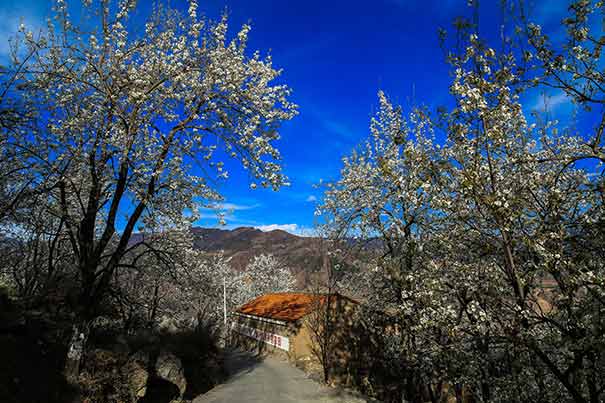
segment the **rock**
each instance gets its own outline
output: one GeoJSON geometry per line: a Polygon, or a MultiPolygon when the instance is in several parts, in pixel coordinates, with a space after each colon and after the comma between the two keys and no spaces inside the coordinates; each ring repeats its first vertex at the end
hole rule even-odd
{"type": "Polygon", "coordinates": [[[175,334],[177,333],[179,329],[178,330],[177,322],[172,318],[166,316],[162,316],[164,317],[161,317],[158,325],[158,329],[163,333],[171,334],[175,334]]]}
{"type": "Polygon", "coordinates": [[[140,351],[130,357],[124,368],[128,380],[130,393],[134,401],[136,401],[145,396],[147,389],[147,383],[149,376],[147,369],[148,364],[150,359],[147,353],[140,351]]]}
{"type": "Polygon", "coordinates": [[[173,354],[167,351],[162,350],[159,355],[155,367],[156,373],[158,377],[171,383],[177,386],[182,397],[185,392],[187,385],[186,379],[184,373],[184,369],[181,360],[173,354]]]}

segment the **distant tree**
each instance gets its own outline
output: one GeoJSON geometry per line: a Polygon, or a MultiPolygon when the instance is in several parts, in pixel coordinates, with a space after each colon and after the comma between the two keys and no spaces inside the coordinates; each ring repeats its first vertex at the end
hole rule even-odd
{"type": "Polygon", "coordinates": [[[335,320],[338,314],[335,309],[338,287],[339,271],[340,265],[337,261],[340,257],[337,250],[332,250],[334,244],[330,239],[319,237],[316,245],[319,253],[322,258],[318,272],[311,287],[313,297],[310,312],[304,319],[306,325],[309,330],[311,343],[310,348],[312,354],[321,366],[324,383],[328,383],[332,374],[335,351],[338,343],[335,320]]]}
{"type": "Polygon", "coordinates": [[[213,185],[217,179],[227,179],[225,156],[240,162],[262,186],[278,188],[287,181],[280,169],[278,150],[274,146],[280,123],[295,116],[296,106],[287,100],[290,91],[287,86],[273,83],[281,72],[273,68],[271,59],[247,51],[248,25],[243,26],[234,39],[227,40],[227,17],[215,22],[198,16],[196,0],[190,0],[187,15],[163,6],[154,7],[146,19],[136,13],[136,1],[83,1],[82,9],[72,13],[64,0],[56,0],[54,14],[45,30],[35,35],[22,29],[19,35],[23,50],[15,52],[13,71],[19,86],[15,95],[35,105],[40,120],[32,130],[15,132],[15,141],[3,142],[3,151],[17,157],[20,164],[29,166],[38,181],[43,177],[48,197],[56,205],[70,243],[80,281],[78,316],[67,362],[69,378],[75,377],[87,335],[87,325],[96,315],[111,286],[111,281],[127,251],[134,231],[149,232],[158,227],[186,227],[195,218],[199,203],[220,198],[213,185]],[[17,58],[23,53],[32,55],[22,69],[17,58]]]}
{"type": "MultiPolygon", "coordinates": [[[[193,328],[200,326],[217,329],[223,327],[223,282],[226,278],[227,293],[230,297],[235,294],[231,280],[236,274],[222,253],[210,254],[195,250],[189,246],[173,239],[169,241],[177,248],[174,253],[167,253],[163,245],[155,253],[149,254],[139,260],[134,270],[122,271],[115,287],[126,313],[131,312],[131,319],[143,321],[143,326],[156,327],[164,320],[169,320],[175,325],[182,328],[193,328]]],[[[228,308],[233,308],[234,302],[228,299],[228,308]]]]}
{"type": "Polygon", "coordinates": [[[70,291],[67,285],[73,282],[74,276],[74,261],[69,244],[69,240],[64,231],[64,223],[61,218],[53,214],[52,206],[38,200],[45,195],[36,196],[29,194],[19,201],[19,206],[11,212],[10,225],[6,225],[0,239],[0,275],[22,300],[33,303],[40,302],[40,298],[55,294],[66,296],[70,291]]]}
{"type": "MultiPolygon", "coordinates": [[[[34,52],[30,50],[21,60],[15,60],[12,69],[0,65],[0,224],[4,223],[18,212],[20,206],[32,196],[32,191],[36,186],[40,186],[45,177],[37,177],[31,172],[36,163],[23,157],[25,151],[19,147],[14,147],[24,133],[30,130],[35,123],[36,112],[31,103],[19,94],[19,89],[22,84],[19,79],[28,61],[34,52]]],[[[39,148],[33,143],[28,152],[35,152],[39,148]]],[[[14,46],[12,51],[17,51],[14,46]]]]}
{"type": "MultiPolygon", "coordinates": [[[[166,231],[155,234],[144,234],[130,246],[113,278],[111,294],[119,310],[122,323],[126,331],[157,326],[162,317],[168,316],[178,322],[184,322],[188,315],[196,316],[191,311],[196,304],[192,295],[183,289],[189,285],[198,284],[208,279],[203,275],[204,263],[192,247],[193,243],[192,238],[187,231],[166,231]]],[[[199,293],[204,293],[205,287],[198,287],[199,293]]]]}
{"type": "Polygon", "coordinates": [[[241,304],[262,295],[269,293],[291,291],[296,288],[296,280],[292,273],[290,268],[286,266],[271,254],[260,254],[262,255],[254,256],[242,272],[238,274],[235,280],[235,289],[237,293],[233,299],[241,304]]]}

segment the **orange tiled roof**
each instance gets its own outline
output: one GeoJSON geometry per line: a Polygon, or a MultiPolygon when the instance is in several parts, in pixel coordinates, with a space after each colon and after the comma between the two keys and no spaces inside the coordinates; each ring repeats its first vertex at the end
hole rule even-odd
{"type": "Polygon", "coordinates": [[[322,304],[325,299],[326,295],[319,296],[315,294],[301,293],[275,293],[260,296],[237,309],[236,312],[244,314],[286,321],[296,321],[312,311],[319,298],[322,304]]]}

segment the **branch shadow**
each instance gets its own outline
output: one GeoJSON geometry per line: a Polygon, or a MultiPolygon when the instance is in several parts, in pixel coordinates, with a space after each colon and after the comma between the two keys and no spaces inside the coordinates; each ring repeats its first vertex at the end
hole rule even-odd
{"type": "Polygon", "coordinates": [[[238,348],[233,348],[225,352],[225,367],[227,374],[227,380],[223,383],[227,384],[231,383],[249,373],[262,362],[264,358],[262,352],[254,351],[248,351],[238,348]]]}

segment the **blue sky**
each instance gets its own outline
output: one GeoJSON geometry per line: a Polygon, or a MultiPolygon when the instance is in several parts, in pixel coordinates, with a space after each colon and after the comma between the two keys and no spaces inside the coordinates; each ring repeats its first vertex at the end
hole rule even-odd
{"type": "MultiPolygon", "coordinates": [[[[219,188],[225,198],[227,227],[254,226],[264,229],[280,228],[297,233],[308,231],[314,224],[314,207],[322,193],[314,186],[321,180],[337,179],[342,157],[346,155],[367,136],[369,119],[377,104],[377,90],[383,89],[392,100],[406,106],[415,100],[433,107],[451,102],[448,94],[449,72],[438,44],[437,27],[451,28],[453,17],[471,14],[466,0],[378,0],[371,1],[339,0],[272,1],[267,0],[199,0],[200,11],[216,19],[226,8],[229,13],[232,34],[243,23],[251,23],[250,48],[271,53],[276,66],[284,69],[283,79],[294,91],[292,98],[300,107],[300,114],[282,127],[279,147],[283,155],[284,170],[293,184],[277,192],[261,189],[251,190],[248,184],[249,179],[243,170],[232,171],[230,180],[219,188]]],[[[8,51],[4,38],[17,27],[22,16],[26,25],[39,25],[49,11],[49,0],[26,1],[0,0],[0,54],[8,51]]],[[[542,0],[534,2],[534,18],[552,30],[560,29],[559,20],[566,9],[567,1],[542,0]]],[[[500,0],[482,1],[480,17],[481,33],[488,37],[497,38],[501,21],[500,0]]],[[[215,212],[206,211],[198,224],[202,226],[217,226],[215,212]]],[[[568,108],[569,101],[554,92],[551,107],[568,108]]],[[[538,93],[526,101],[528,108],[541,105],[538,93]]],[[[186,1],[173,1],[173,5],[186,8],[186,1]]]]}

